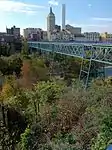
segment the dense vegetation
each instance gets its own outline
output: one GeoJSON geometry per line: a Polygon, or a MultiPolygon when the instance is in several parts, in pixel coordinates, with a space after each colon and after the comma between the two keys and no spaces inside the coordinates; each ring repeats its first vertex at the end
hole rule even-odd
{"type": "Polygon", "coordinates": [[[16,39],[12,42],[14,43],[10,43],[10,42],[6,44],[0,42],[0,56],[9,56],[15,53],[15,52],[18,53],[19,52],[20,53],[22,45],[22,44],[21,40],[17,39],[16,39]]]}
{"type": "MultiPolygon", "coordinates": [[[[69,150],[104,150],[112,138],[112,83],[111,79],[103,80],[94,80],[90,88],[85,91],[83,88],[82,83],[79,83],[77,79],[80,70],[81,60],[67,57],[66,59],[63,59],[64,56],[57,55],[53,56],[54,61],[52,61],[52,54],[50,54],[48,60],[48,55],[44,57],[38,54],[28,55],[27,43],[24,43],[21,54],[15,55],[8,57],[0,57],[0,70],[1,74],[0,77],[5,79],[3,84],[1,88],[0,97],[0,148],[3,150],[69,150]]],[[[89,63],[86,61],[85,65],[89,63]]]]}

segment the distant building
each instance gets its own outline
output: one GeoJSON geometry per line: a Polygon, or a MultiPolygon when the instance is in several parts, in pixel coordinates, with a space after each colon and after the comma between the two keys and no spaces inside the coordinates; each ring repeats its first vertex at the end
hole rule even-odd
{"type": "Polygon", "coordinates": [[[68,24],[66,26],[66,31],[67,29],[70,33],[71,31],[71,34],[81,34],[81,28],[79,27],[74,27],[68,24]]]}
{"type": "Polygon", "coordinates": [[[23,30],[24,39],[25,38],[30,40],[39,41],[42,39],[43,39],[43,33],[42,29],[38,28],[27,28],[23,30]]]}
{"type": "Polygon", "coordinates": [[[29,35],[34,34],[36,34],[39,29],[40,28],[25,28],[27,29],[23,29],[23,34],[24,38],[29,38],[29,35]]]}
{"type": "Polygon", "coordinates": [[[112,34],[105,32],[106,33],[102,33],[101,36],[101,40],[105,42],[112,42],[112,34]]]}
{"type": "Polygon", "coordinates": [[[25,28],[27,29],[23,29],[23,36],[24,38],[28,38],[30,36],[28,35],[32,33],[30,28],[25,28]]]}
{"type": "Polygon", "coordinates": [[[30,35],[30,40],[34,41],[38,41],[38,35],[34,33],[33,33],[31,34],[30,35]]]}
{"type": "Polygon", "coordinates": [[[6,33],[10,35],[14,35],[16,37],[20,37],[20,28],[16,28],[15,26],[11,27],[10,29],[8,28],[6,28],[6,33]]]}
{"type": "Polygon", "coordinates": [[[0,33],[0,43],[10,43],[14,41],[14,35],[9,34],[5,33],[0,33]]]}
{"type": "Polygon", "coordinates": [[[86,40],[85,41],[85,36],[82,34],[74,34],[73,37],[73,41],[78,41],[85,42],[86,40]]]}
{"type": "Polygon", "coordinates": [[[8,34],[13,35],[13,33],[12,29],[10,29],[6,28],[7,35],[8,34]]]}
{"type": "Polygon", "coordinates": [[[30,40],[35,41],[41,41],[42,39],[41,33],[39,32],[35,33],[32,33],[30,36],[30,40]]]}
{"type": "Polygon", "coordinates": [[[6,35],[6,32],[0,32],[0,37],[2,35],[6,35]]]}
{"type": "Polygon", "coordinates": [[[67,28],[65,26],[66,14],[66,8],[65,4],[62,4],[62,29],[63,29],[67,28]]]}
{"type": "Polygon", "coordinates": [[[52,33],[55,29],[55,16],[52,10],[52,7],[50,7],[50,12],[47,17],[47,32],[49,42],[51,39],[51,35],[52,33]]]}
{"type": "Polygon", "coordinates": [[[44,41],[48,41],[48,36],[47,31],[43,31],[42,33],[43,37],[42,40],[44,41]]]}
{"type": "Polygon", "coordinates": [[[86,41],[97,42],[99,42],[101,38],[100,37],[100,33],[96,32],[86,32],[84,33],[85,39],[86,41]]]}
{"type": "Polygon", "coordinates": [[[85,41],[85,36],[82,34],[70,34],[72,33],[67,30],[63,30],[60,32],[53,32],[51,35],[51,41],[85,41]]]}
{"type": "Polygon", "coordinates": [[[49,32],[53,32],[55,28],[55,16],[52,10],[52,7],[50,7],[50,12],[47,17],[47,31],[49,32]]]}
{"type": "Polygon", "coordinates": [[[58,32],[62,31],[61,30],[61,26],[57,25],[55,25],[55,30],[58,32]]]}

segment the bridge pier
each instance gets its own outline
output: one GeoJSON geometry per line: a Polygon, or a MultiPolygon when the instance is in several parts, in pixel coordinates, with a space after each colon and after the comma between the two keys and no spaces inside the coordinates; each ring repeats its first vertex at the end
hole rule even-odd
{"type": "Polygon", "coordinates": [[[90,59],[86,67],[85,68],[85,64],[86,66],[84,58],[82,58],[81,66],[80,71],[79,77],[79,81],[83,80],[84,85],[84,89],[87,89],[89,82],[90,74],[91,68],[92,60],[90,59]]]}

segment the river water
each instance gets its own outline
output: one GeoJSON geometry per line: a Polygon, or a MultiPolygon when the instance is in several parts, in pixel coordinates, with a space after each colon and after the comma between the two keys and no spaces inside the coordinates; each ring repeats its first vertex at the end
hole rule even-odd
{"type": "Polygon", "coordinates": [[[108,77],[112,76],[112,67],[109,67],[105,68],[105,76],[108,77]]]}

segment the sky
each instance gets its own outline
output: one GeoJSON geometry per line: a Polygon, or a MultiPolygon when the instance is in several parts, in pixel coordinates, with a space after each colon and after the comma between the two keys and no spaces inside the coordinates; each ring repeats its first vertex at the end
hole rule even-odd
{"type": "Polygon", "coordinates": [[[46,18],[49,12],[49,7],[52,6],[56,17],[56,24],[62,25],[61,24],[61,18],[62,18],[61,14],[61,10],[62,4],[66,4],[66,24],[70,24],[76,27],[82,27],[82,32],[91,32],[89,31],[96,32],[111,32],[112,34],[112,0],[0,0],[0,32],[4,32],[6,28],[6,26],[10,28],[10,27],[14,25],[21,28],[21,33],[24,28],[30,27],[41,28],[45,30],[47,26],[47,22],[46,18]]]}

